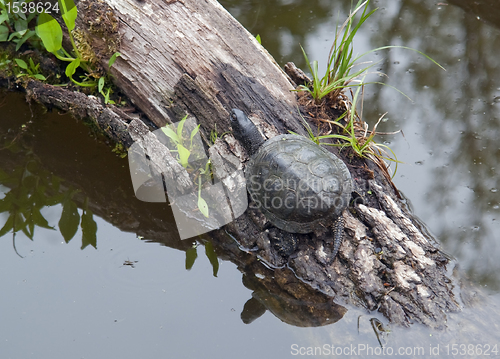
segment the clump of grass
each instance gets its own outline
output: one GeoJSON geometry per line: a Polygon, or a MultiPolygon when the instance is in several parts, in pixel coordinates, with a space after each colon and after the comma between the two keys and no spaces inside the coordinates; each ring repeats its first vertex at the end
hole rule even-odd
{"type": "Polygon", "coordinates": [[[340,128],[339,133],[335,134],[320,135],[318,130],[318,135],[314,134],[310,126],[304,118],[301,118],[311,140],[319,145],[337,146],[343,148],[350,147],[355,154],[362,158],[366,158],[374,162],[381,170],[386,180],[395,187],[392,183],[392,179],[396,173],[398,163],[401,163],[392,149],[388,146],[384,144],[376,142],[373,138],[377,135],[397,134],[401,131],[386,133],[376,132],[377,127],[387,113],[384,113],[378,120],[371,131],[369,131],[368,124],[362,120],[362,109],[358,115],[357,107],[359,103],[362,102],[364,86],[360,86],[352,96],[353,100],[352,102],[345,101],[344,103],[347,109],[339,118],[334,121],[324,120],[340,128]],[[392,176],[389,173],[389,167],[385,161],[394,162],[396,166],[392,176]],[[327,139],[334,139],[338,141],[334,143],[328,142],[323,142],[327,139]],[[339,121],[347,117],[347,122],[344,126],[339,121]],[[361,92],[361,101],[359,99],[361,92]]]}
{"type": "MultiPolygon", "coordinates": [[[[355,71],[354,67],[367,63],[358,63],[358,60],[369,53],[391,48],[401,48],[411,50],[417,52],[431,61],[441,68],[444,68],[428,56],[417,50],[408,47],[400,46],[385,46],[370,50],[358,56],[353,56],[353,41],[356,34],[362,24],[378,9],[374,9],[368,12],[368,7],[370,0],[359,0],[354,9],[340,28],[336,30],[336,35],[328,56],[326,73],[321,78],[319,73],[317,61],[310,62],[308,57],[305,51],[301,46],[303,54],[313,78],[311,84],[300,85],[296,91],[305,91],[311,94],[316,103],[319,104],[323,98],[328,97],[334,101],[341,95],[344,89],[355,86],[361,86],[367,83],[360,79],[365,77],[369,69],[377,63],[374,63],[355,71]],[[355,16],[362,10],[361,16],[356,23],[355,16]]],[[[388,86],[390,86],[379,82],[370,82],[388,86]]]]}
{"type": "Polygon", "coordinates": [[[401,131],[389,133],[380,133],[375,130],[386,114],[385,112],[378,120],[370,132],[367,123],[362,120],[362,111],[360,116],[356,109],[360,95],[365,87],[361,86],[355,92],[352,103],[347,110],[340,118],[349,117],[345,126],[341,125],[338,120],[333,123],[343,129],[342,134],[337,134],[319,135],[316,139],[320,145],[331,145],[343,147],[351,147],[354,152],[361,158],[368,158],[377,164],[383,171],[388,173],[386,177],[390,178],[384,160],[395,163],[396,167],[394,173],[395,175],[397,168],[397,164],[401,163],[392,149],[388,146],[384,144],[375,142],[374,137],[378,134],[395,134],[401,131]],[[337,139],[341,142],[332,144],[320,141],[331,138],[337,139]]]}

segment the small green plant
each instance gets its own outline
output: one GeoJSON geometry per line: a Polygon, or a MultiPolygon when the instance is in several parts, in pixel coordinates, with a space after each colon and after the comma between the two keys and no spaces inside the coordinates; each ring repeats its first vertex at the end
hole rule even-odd
{"type": "MultiPolygon", "coordinates": [[[[392,48],[399,48],[411,50],[416,52],[427,58],[438,66],[444,68],[428,56],[417,50],[408,47],[400,46],[385,46],[370,50],[358,56],[353,57],[353,40],[361,25],[378,9],[374,9],[368,12],[369,0],[359,0],[354,9],[340,28],[336,30],[336,35],[328,56],[326,73],[320,78],[317,61],[310,62],[306,53],[302,47],[303,54],[313,78],[312,84],[300,85],[297,90],[309,92],[318,104],[326,95],[332,99],[336,99],[346,87],[361,86],[365,84],[360,78],[365,76],[370,68],[375,65],[375,63],[355,71],[353,70],[358,64],[358,60],[367,54],[381,50],[392,48]],[[363,10],[357,23],[355,23],[355,15],[362,10],[363,10]]],[[[373,82],[375,83],[390,86],[379,82],[373,82]]]]}
{"type": "Polygon", "coordinates": [[[178,160],[181,165],[185,168],[187,168],[189,164],[189,158],[193,149],[193,140],[194,136],[198,133],[200,125],[196,126],[191,133],[189,140],[189,144],[187,144],[188,140],[183,137],[183,128],[188,115],[186,115],[177,125],[176,131],[173,130],[169,125],[162,127],[162,130],[168,138],[169,137],[173,142],[176,146],[178,155],[179,156],[178,160]]]}
{"type": "MultiPolygon", "coordinates": [[[[73,0],[59,0],[55,3],[47,2],[38,2],[23,0],[16,1],[10,0],[0,0],[0,41],[10,41],[16,43],[16,52],[26,41],[30,40],[30,44],[41,48],[41,44],[49,52],[53,54],[60,60],[69,62],[65,70],[66,76],[74,83],[80,86],[89,87],[98,86],[97,90],[103,97],[106,104],[116,104],[110,97],[112,92],[111,85],[105,89],[105,78],[99,76],[89,61],[85,61],[74,40],[73,33],[78,12],[73,0]],[[49,13],[60,12],[66,26],[72,48],[70,52],[66,51],[62,46],[63,31],[60,25],[49,13]],[[77,81],[74,76],[80,67],[85,74],[77,81]],[[29,28],[29,24],[36,17],[37,23],[33,30],[29,28]]],[[[47,79],[42,75],[38,72],[38,65],[27,64],[24,60],[16,61],[18,67],[26,71],[17,72],[17,77],[28,76],[43,81],[47,79]]],[[[108,62],[110,68],[120,54],[116,51],[108,62]]],[[[2,61],[0,66],[5,67],[10,61],[2,61]]]]}
{"type": "MultiPolygon", "coordinates": [[[[78,13],[77,8],[72,0],[58,0],[59,7],[61,10],[61,14],[67,29],[72,48],[72,55],[63,48],[62,43],[63,34],[62,29],[58,22],[49,14],[45,11],[39,14],[35,30],[37,34],[41,39],[44,46],[47,51],[55,55],[58,59],[69,63],[66,67],[65,74],[72,82],[80,86],[87,87],[100,86],[99,92],[104,96],[106,103],[114,103],[109,100],[110,88],[105,94],[103,91],[104,83],[99,83],[89,75],[95,72],[92,68],[90,63],[84,60],[75,43],[72,32],[75,28],[75,23],[78,13]],[[87,75],[81,76],[81,81],[74,80],[74,76],[78,68],[82,68],[87,75]]],[[[119,54],[119,53],[115,53],[110,60],[110,67],[119,54]]]]}
{"type": "Polygon", "coordinates": [[[39,11],[43,9],[43,3],[36,4],[33,2],[28,2],[25,0],[16,1],[6,0],[0,0],[0,42],[10,41],[16,44],[15,51],[18,51],[23,44],[30,39],[36,37],[36,33],[28,26],[31,20],[37,15],[39,11]]]}
{"type": "Polygon", "coordinates": [[[65,50],[62,46],[62,42],[63,34],[62,29],[58,22],[47,12],[43,12],[38,16],[37,23],[35,30],[37,34],[41,39],[46,50],[52,53],[60,60],[69,62],[66,68],[65,73],[68,78],[77,85],[87,87],[95,86],[96,82],[87,78],[80,82],[72,78],[79,66],[87,72],[91,70],[89,66],[82,58],[75,43],[72,32],[75,27],[75,22],[77,15],[77,8],[72,0],[58,0],[60,11],[68,32],[69,38],[73,48],[74,57],[65,50]]]}
{"type": "Polygon", "coordinates": [[[21,71],[17,74],[17,77],[21,77],[26,76],[34,78],[43,81],[47,80],[46,79],[46,77],[39,73],[39,68],[40,64],[35,65],[33,60],[29,57],[29,66],[24,60],[16,58],[14,60],[18,66],[22,69],[26,71],[27,72],[21,71]]]}
{"type": "MultiPolygon", "coordinates": [[[[111,86],[108,87],[106,92],[103,91],[105,84],[106,80],[104,76],[99,78],[98,83],[98,91],[104,98],[105,104],[115,104],[115,102],[109,98],[111,90],[111,86]]],[[[117,52],[113,54],[108,63],[108,67],[111,68],[111,67],[116,60],[117,57],[122,55],[121,54],[117,52]]]]}
{"type": "MultiPolygon", "coordinates": [[[[189,158],[193,152],[194,148],[193,140],[195,136],[199,131],[200,125],[197,125],[191,132],[189,139],[185,138],[183,134],[184,124],[187,119],[187,115],[178,123],[175,132],[169,125],[162,127],[162,130],[165,135],[172,140],[176,147],[176,150],[171,150],[171,152],[177,152],[178,156],[177,160],[183,167],[187,169],[190,167],[189,158]]],[[[209,216],[209,209],[205,200],[201,197],[202,179],[202,175],[211,176],[211,171],[210,169],[211,163],[209,159],[205,164],[205,168],[201,167],[196,170],[196,172],[200,171],[198,179],[198,208],[203,215],[208,218],[209,216]]]]}
{"type": "MultiPolygon", "coordinates": [[[[111,104],[115,104],[115,102],[109,98],[111,90],[111,86],[107,88],[107,90],[105,93],[103,90],[105,83],[105,77],[100,77],[98,83],[98,91],[103,95],[105,103],[106,104],[110,103],[111,104]]],[[[111,68],[111,67],[116,60],[117,57],[122,55],[121,54],[117,52],[113,54],[108,63],[108,67],[111,68]]]]}
{"type": "Polygon", "coordinates": [[[221,138],[225,135],[231,132],[229,131],[227,131],[219,135],[217,131],[216,125],[215,123],[215,127],[212,131],[211,129],[210,138],[210,140],[212,144],[216,144],[215,143],[219,137],[221,138]]]}

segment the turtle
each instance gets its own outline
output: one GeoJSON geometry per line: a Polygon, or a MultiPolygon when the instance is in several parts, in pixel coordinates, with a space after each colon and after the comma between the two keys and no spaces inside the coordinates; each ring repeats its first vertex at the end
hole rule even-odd
{"type": "Polygon", "coordinates": [[[335,258],[341,243],[344,226],[343,213],[348,206],[353,188],[353,183],[349,170],[343,161],[335,155],[311,140],[302,136],[293,134],[282,134],[266,140],[244,112],[238,109],[232,109],[230,120],[234,135],[244,146],[250,158],[245,169],[246,186],[255,207],[259,209],[271,224],[285,232],[302,234],[314,232],[320,233],[329,228],[333,228],[333,247],[331,261],[335,258]]]}

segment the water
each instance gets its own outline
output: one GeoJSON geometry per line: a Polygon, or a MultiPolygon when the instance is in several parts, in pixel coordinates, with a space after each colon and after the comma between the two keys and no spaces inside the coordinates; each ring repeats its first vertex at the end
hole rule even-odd
{"type": "MultiPolygon", "coordinates": [[[[498,181],[500,88],[499,77],[500,31],[489,18],[500,15],[500,10],[489,3],[489,15],[467,12],[458,6],[416,1],[373,2],[380,8],[355,40],[355,52],[362,53],[377,46],[403,44],[423,51],[447,68],[446,72],[414,52],[399,50],[378,53],[371,57],[382,62],[376,67],[388,75],[387,83],[408,94],[412,102],[389,87],[367,87],[363,117],[372,126],[383,112],[390,111],[380,131],[403,130],[404,135],[383,136],[404,164],[399,165],[394,181],[410,200],[415,212],[476,286],[483,304],[450,316],[448,332],[432,332],[418,324],[409,329],[393,327],[379,314],[352,307],[337,324],[315,328],[300,328],[284,323],[268,311],[250,324],[243,324],[240,314],[253,293],[242,284],[242,273],[231,261],[218,259],[217,277],[202,244],[197,246],[197,257],[191,269],[186,271],[186,250],[193,247],[193,241],[180,241],[167,205],[144,204],[134,199],[126,162],[86,126],[56,112],[45,114],[35,106],[28,106],[20,94],[8,94],[0,113],[0,148],[16,137],[14,152],[0,151],[0,168],[6,173],[30,163],[31,174],[46,178],[53,174],[61,178],[60,193],[68,194],[78,188],[73,198],[81,217],[86,203],[97,224],[97,249],[83,240],[81,226],[67,244],[59,230],[63,202],[40,210],[53,230],[36,227],[33,241],[20,231],[15,237],[15,250],[11,233],[0,238],[0,318],[0,358],[89,358],[104,357],[133,358],[245,358],[264,357],[287,358],[314,351],[327,357],[332,352],[355,358],[373,356],[431,357],[439,344],[439,354],[451,357],[478,357],[478,347],[495,358],[494,345],[499,343],[498,315],[500,280],[498,211],[500,203],[498,181]],[[388,332],[374,332],[378,320],[388,332]]],[[[311,60],[318,59],[323,66],[332,41],[338,12],[343,20],[350,2],[306,1],[266,2],[222,2],[254,35],[261,34],[262,43],[281,64],[291,61],[306,69],[298,43],[303,44],[311,60]]],[[[0,227],[7,221],[7,213],[1,213],[0,227]]],[[[2,185],[0,199],[11,189],[2,185]]]]}

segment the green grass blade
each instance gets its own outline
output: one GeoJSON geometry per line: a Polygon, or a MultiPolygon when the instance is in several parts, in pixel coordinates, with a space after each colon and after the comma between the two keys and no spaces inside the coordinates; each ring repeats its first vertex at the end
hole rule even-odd
{"type": "Polygon", "coordinates": [[[117,57],[121,56],[121,53],[117,52],[115,52],[111,57],[108,63],[108,67],[111,68],[115,61],[116,61],[117,57]]]}
{"type": "Polygon", "coordinates": [[[409,50],[416,52],[423,56],[432,62],[440,68],[445,71],[446,71],[446,69],[433,59],[431,57],[420,51],[409,47],[397,45],[387,45],[389,46],[384,46],[373,49],[366,52],[358,56],[354,61],[356,61],[360,58],[370,53],[382,50],[394,48],[397,48],[409,50]]]}

